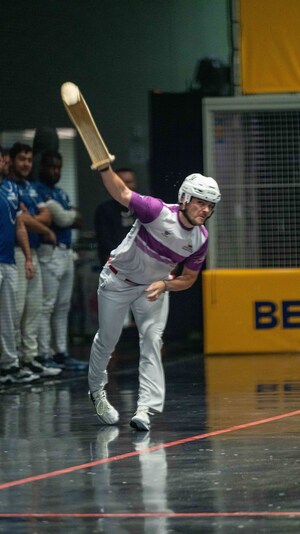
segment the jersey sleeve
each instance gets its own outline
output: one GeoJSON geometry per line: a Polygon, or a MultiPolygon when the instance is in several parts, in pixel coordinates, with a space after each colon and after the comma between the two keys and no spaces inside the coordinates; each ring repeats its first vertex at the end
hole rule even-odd
{"type": "Polygon", "coordinates": [[[155,220],[159,215],[163,208],[163,202],[159,199],[153,197],[141,195],[133,191],[130,202],[128,207],[130,211],[134,212],[137,218],[143,223],[149,223],[155,220]]]}
{"type": "Polygon", "coordinates": [[[62,228],[66,228],[70,227],[74,223],[76,216],[76,211],[73,209],[64,209],[62,205],[58,202],[52,199],[45,204],[51,213],[53,222],[58,226],[62,228]]]}

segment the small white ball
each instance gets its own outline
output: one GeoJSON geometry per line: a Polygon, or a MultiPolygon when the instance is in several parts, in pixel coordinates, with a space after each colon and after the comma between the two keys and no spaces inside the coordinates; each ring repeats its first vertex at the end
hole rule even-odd
{"type": "Polygon", "coordinates": [[[66,82],[62,85],[61,90],[61,95],[64,102],[68,105],[73,105],[77,103],[80,99],[80,93],[79,89],[74,83],[70,82],[66,82]]]}

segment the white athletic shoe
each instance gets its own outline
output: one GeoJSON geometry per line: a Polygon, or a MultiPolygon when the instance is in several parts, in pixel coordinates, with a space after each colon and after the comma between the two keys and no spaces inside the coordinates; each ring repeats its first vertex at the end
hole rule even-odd
{"type": "Polygon", "coordinates": [[[150,409],[146,406],[142,406],[138,407],[136,412],[132,418],[129,425],[137,430],[148,431],[150,430],[151,423],[150,420],[150,415],[154,415],[148,410],[150,409]]]}
{"type": "Polygon", "coordinates": [[[110,404],[107,398],[105,390],[102,388],[94,393],[89,392],[90,399],[91,399],[95,407],[96,413],[101,423],[107,425],[113,425],[119,422],[119,414],[115,408],[110,404]]]}
{"type": "Polygon", "coordinates": [[[56,376],[62,372],[62,369],[43,366],[41,363],[34,359],[32,361],[28,362],[24,362],[24,368],[29,370],[34,373],[39,375],[41,378],[45,378],[52,377],[56,376]]]}
{"type": "Polygon", "coordinates": [[[12,366],[8,368],[0,368],[0,383],[6,384],[23,383],[29,383],[33,381],[38,380],[40,376],[31,372],[29,369],[23,369],[16,366],[12,366]]]}

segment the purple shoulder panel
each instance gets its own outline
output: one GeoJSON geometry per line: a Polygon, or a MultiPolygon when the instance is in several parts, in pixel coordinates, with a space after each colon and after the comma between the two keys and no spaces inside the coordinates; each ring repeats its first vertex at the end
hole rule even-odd
{"type": "Polygon", "coordinates": [[[158,217],[162,210],[164,206],[163,202],[159,199],[149,196],[144,196],[137,193],[133,191],[129,205],[129,209],[134,212],[139,220],[143,223],[149,223],[153,221],[158,217]]]}

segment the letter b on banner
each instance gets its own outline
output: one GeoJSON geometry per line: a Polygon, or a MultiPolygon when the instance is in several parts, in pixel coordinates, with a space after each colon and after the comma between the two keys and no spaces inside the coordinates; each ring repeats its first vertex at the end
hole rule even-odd
{"type": "MultiPolygon", "coordinates": [[[[277,304],[271,301],[257,301],[255,304],[255,329],[269,329],[274,328],[280,325],[280,318],[276,314],[278,308],[277,304]]],[[[300,328],[300,301],[282,301],[282,329],[300,328]]]]}
{"type": "Polygon", "coordinates": [[[269,301],[259,301],[255,303],[255,329],[264,329],[275,328],[278,324],[278,318],[274,315],[277,309],[277,305],[273,302],[269,301]]]}

